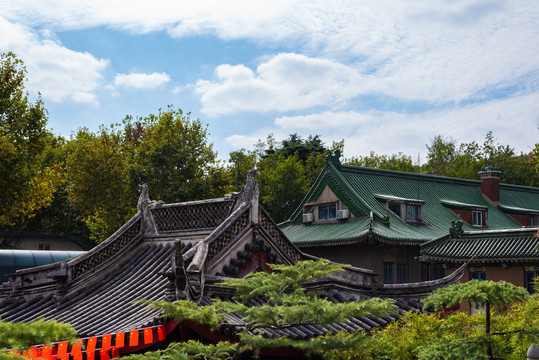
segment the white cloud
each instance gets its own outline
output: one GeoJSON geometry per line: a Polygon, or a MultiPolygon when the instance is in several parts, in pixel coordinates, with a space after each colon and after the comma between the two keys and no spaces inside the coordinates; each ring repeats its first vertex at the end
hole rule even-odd
{"type": "MultiPolygon", "coordinates": [[[[19,58],[24,60],[28,73],[27,89],[32,93],[41,92],[44,99],[59,102],[68,99],[76,102],[97,104],[96,90],[101,86],[102,73],[110,61],[103,59],[97,59],[91,54],[74,51],[64,47],[58,42],[40,37],[36,32],[24,26],[11,23],[0,16],[0,52],[13,51],[19,58]]],[[[53,37],[49,31],[42,31],[48,37],[53,37]]]]}
{"type": "MultiPolygon", "coordinates": [[[[72,2],[53,0],[45,2],[36,0],[0,1],[0,11],[6,18],[56,30],[75,29],[104,26],[140,33],[163,30],[175,37],[199,35],[214,36],[227,40],[236,39],[248,39],[309,56],[330,59],[363,74],[369,74],[371,81],[363,83],[371,91],[402,99],[426,101],[435,103],[458,102],[470,97],[481,98],[501,89],[517,87],[525,78],[539,81],[539,66],[536,60],[539,56],[539,8],[535,0],[471,0],[449,1],[442,0],[422,1],[369,0],[352,2],[344,0],[326,1],[275,0],[270,2],[259,0],[238,0],[231,2],[204,0],[193,2],[170,0],[153,1],[119,1],[91,0],[72,2]]],[[[201,81],[202,99],[209,113],[221,113],[209,103],[218,100],[228,91],[241,96],[250,90],[255,91],[248,99],[258,99],[274,94],[273,84],[262,78],[258,68],[248,86],[244,84],[235,85],[235,79],[230,72],[246,72],[237,65],[220,79],[222,84],[201,81]]],[[[231,104],[225,112],[249,110],[262,111],[243,104],[231,104]]],[[[316,96],[313,92],[309,99],[299,98],[298,106],[309,106],[316,96]]],[[[271,99],[266,99],[266,108],[276,108],[271,99]]],[[[321,102],[332,97],[326,93],[321,95],[321,102]]]]}
{"type": "Polygon", "coordinates": [[[275,119],[275,124],[281,128],[286,129],[298,129],[315,130],[339,127],[348,127],[362,124],[370,120],[372,117],[355,111],[348,111],[338,112],[326,111],[324,112],[315,114],[292,116],[283,116],[275,119]]]}
{"type": "Polygon", "coordinates": [[[500,144],[509,145],[519,152],[530,152],[537,141],[539,134],[539,91],[531,94],[507,99],[502,99],[460,107],[453,107],[441,110],[433,110],[418,114],[408,114],[386,111],[373,110],[365,112],[324,113],[305,116],[289,117],[285,120],[277,119],[275,124],[290,133],[298,132],[300,135],[319,134],[324,141],[345,139],[345,155],[349,157],[355,155],[366,155],[371,151],[381,154],[394,154],[400,152],[414,157],[421,153],[422,160],[426,159],[426,145],[437,135],[455,138],[459,143],[483,140],[488,131],[492,131],[500,144]],[[326,126],[329,121],[335,125],[331,127],[326,126]]]}
{"type": "Polygon", "coordinates": [[[342,64],[327,60],[311,58],[301,55],[287,53],[274,56],[266,62],[258,66],[255,73],[244,65],[221,65],[215,69],[215,81],[199,81],[196,85],[196,92],[201,95],[202,111],[212,116],[244,111],[285,111],[308,108],[321,105],[335,105],[346,101],[363,91],[362,87],[363,79],[359,72],[342,64]]]}
{"type": "Polygon", "coordinates": [[[146,88],[155,88],[166,83],[170,81],[169,75],[165,73],[154,73],[149,74],[139,73],[121,74],[117,74],[115,77],[114,84],[117,86],[131,87],[139,89],[146,88]]]}

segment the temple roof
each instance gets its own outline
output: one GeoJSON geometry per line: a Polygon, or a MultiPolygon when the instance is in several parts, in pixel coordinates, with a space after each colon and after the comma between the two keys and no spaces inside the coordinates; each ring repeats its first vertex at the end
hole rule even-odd
{"type": "Polygon", "coordinates": [[[421,245],[421,254],[423,259],[426,260],[461,263],[469,261],[474,262],[524,262],[531,261],[536,262],[539,257],[539,241],[538,234],[539,228],[525,228],[521,229],[496,230],[484,231],[473,231],[463,232],[454,238],[448,235],[421,245]]]}
{"type": "MultiPolygon", "coordinates": [[[[109,334],[152,326],[163,322],[158,311],[146,309],[138,300],[165,300],[189,299],[202,304],[214,297],[225,297],[231,294],[218,283],[229,277],[241,277],[250,272],[267,270],[267,263],[292,264],[302,260],[315,259],[296,248],[260,206],[258,202],[258,187],[255,175],[252,172],[243,191],[223,198],[175,204],[166,204],[149,200],[148,189],[143,187],[136,215],[104,242],[82,255],[53,264],[17,271],[10,282],[4,283],[0,289],[0,317],[5,321],[31,321],[39,318],[52,319],[72,324],[81,337],[109,334]]],[[[418,301],[439,287],[458,282],[463,272],[463,267],[450,276],[439,280],[414,284],[385,285],[377,282],[373,271],[349,266],[345,271],[306,285],[308,290],[337,301],[376,296],[394,298],[402,311],[419,308],[418,301]]],[[[347,324],[335,324],[333,328],[353,330],[385,324],[399,314],[385,318],[351,319],[347,324]]],[[[297,328],[297,333],[315,335],[332,328],[319,329],[297,328]]],[[[223,324],[224,328],[241,324],[230,314],[230,323],[223,324]]]]}

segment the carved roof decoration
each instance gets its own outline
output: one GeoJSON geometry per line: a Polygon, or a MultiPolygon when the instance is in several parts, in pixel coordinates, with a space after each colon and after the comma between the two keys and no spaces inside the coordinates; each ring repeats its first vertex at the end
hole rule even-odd
{"type": "MultiPolygon", "coordinates": [[[[250,170],[243,191],[217,199],[170,204],[150,200],[148,186],[142,186],[136,214],[107,240],[84,254],[58,263],[21,270],[12,276],[12,280],[0,286],[0,316],[2,320],[26,322],[42,318],[71,323],[82,337],[98,336],[158,326],[164,323],[158,311],[147,309],[135,300],[188,299],[204,304],[212,298],[230,296],[229,290],[218,284],[227,277],[241,277],[253,271],[269,271],[268,263],[290,264],[315,257],[303,253],[292,243],[258,203],[257,170],[250,170]]],[[[446,278],[432,282],[391,286],[377,283],[373,271],[348,266],[345,271],[305,285],[311,292],[339,301],[375,296],[396,298],[401,311],[418,308],[418,300],[436,288],[458,281],[463,269],[446,278]]],[[[378,326],[400,315],[387,318],[352,319],[348,322],[324,328],[291,328],[284,332],[292,338],[318,335],[328,330],[345,329],[350,331],[378,326]]],[[[222,331],[242,324],[232,313],[223,327],[222,331]]],[[[268,330],[264,335],[273,336],[279,335],[268,330]]]]}
{"type": "MultiPolygon", "coordinates": [[[[481,181],[445,177],[389,170],[360,167],[340,164],[337,155],[328,158],[325,166],[301,203],[288,220],[279,226],[291,241],[301,247],[316,246],[329,246],[365,242],[373,240],[383,243],[406,245],[419,245],[446,235],[451,222],[461,219],[454,209],[467,211],[478,210],[488,213],[487,227],[492,230],[515,229],[524,226],[509,215],[513,214],[534,215],[539,214],[539,188],[499,183],[500,203],[496,205],[490,204],[481,194],[481,181]],[[353,216],[332,221],[304,221],[304,215],[317,205],[327,187],[353,216]],[[394,202],[421,206],[421,221],[408,223],[388,209],[387,202],[394,202]]],[[[474,227],[466,222],[463,226],[464,231],[473,231],[474,227]]],[[[487,169],[490,174],[497,169],[487,169]]]]}

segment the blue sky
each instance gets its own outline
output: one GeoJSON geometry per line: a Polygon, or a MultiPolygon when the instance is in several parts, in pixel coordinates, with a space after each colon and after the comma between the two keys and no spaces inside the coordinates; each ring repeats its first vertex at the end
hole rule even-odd
{"type": "Polygon", "coordinates": [[[319,134],[327,144],[344,139],[346,157],[366,155],[371,151],[381,154],[404,153],[425,161],[427,145],[437,134],[463,142],[482,141],[488,131],[492,131],[499,142],[528,153],[539,140],[539,2],[532,0],[467,0],[257,1],[106,1],[102,0],[58,1],[2,0],[0,4],[0,52],[12,51],[25,61],[28,71],[28,89],[33,96],[40,91],[49,113],[49,125],[55,133],[68,136],[81,126],[96,130],[99,125],[120,122],[126,115],[145,116],[171,104],[186,111],[208,125],[210,140],[223,160],[231,150],[250,147],[271,133],[279,140],[294,132],[304,136],[319,134]]]}

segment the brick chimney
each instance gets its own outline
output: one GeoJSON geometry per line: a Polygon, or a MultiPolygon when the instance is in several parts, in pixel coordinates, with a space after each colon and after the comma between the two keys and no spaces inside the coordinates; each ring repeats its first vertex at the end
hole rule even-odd
{"type": "Polygon", "coordinates": [[[502,173],[497,167],[491,166],[483,167],[479,173],[481,180],[481,194],[491,205],[496,206],[500,203],[500,198],[499,185],[500,177],[502,173]]]}

